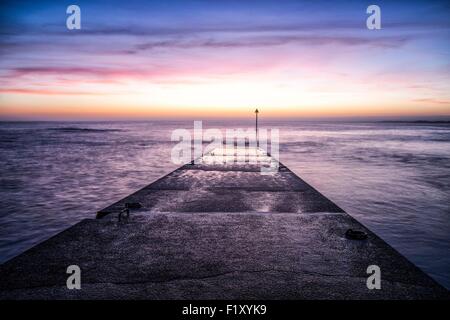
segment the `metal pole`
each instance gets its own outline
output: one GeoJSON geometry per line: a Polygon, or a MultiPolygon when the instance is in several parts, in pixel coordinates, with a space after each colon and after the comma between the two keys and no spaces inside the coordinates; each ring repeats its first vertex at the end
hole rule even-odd
{"type": "Polygon", "coordinates": [[[258,109],[255,110],[256,118],[256,134],[257,148],[259,148],[259,140],[258,125],[258,113],[259,113],[258,109]]]}

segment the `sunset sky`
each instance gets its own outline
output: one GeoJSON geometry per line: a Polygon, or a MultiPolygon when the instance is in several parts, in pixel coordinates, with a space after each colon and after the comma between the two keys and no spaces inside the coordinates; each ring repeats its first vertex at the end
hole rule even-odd
{"type": "Polygon", "coordinates": [[[133,1],[92,1],[2,1],[0,17],[0,119],[50,120],[55,119],[140,119],[190,116],[195,117],[234,117],[246,115],[257,106],[269,117],[392,116],[423,116],[450,115],[450,6],[447,1],[322,1],[133,1]],[[382,15],[382,30],[366,29],[366,7],[371,4],[379,4],[382,15]],[[67,30],[66,25],[66,7],[75,3],[81,7],[81,30],[67,30]]]}

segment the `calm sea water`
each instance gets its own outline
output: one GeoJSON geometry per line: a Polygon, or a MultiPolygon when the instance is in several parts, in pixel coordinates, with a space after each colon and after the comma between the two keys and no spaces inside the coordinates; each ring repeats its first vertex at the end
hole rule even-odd
{"type": "MultiPolygon", "coordinates": [[[[261,127],[280,129],[280,160],[300,176],[372,230],[442,284],[450,289],[450,126],[441,124],[297,122],[262,122],[261,127]]],[[[170,161],[171,142],[169,137],[174,128],[193,129],[193,121],[157,121],[152,122],[72,122],[0,123],[0,262],[5,261],[83,219],[95,217],[95,212],[176,168],[170,161]]],[[[249,127],[253,122],[205,121],[204,127],[230,128],[249,127]]]]}

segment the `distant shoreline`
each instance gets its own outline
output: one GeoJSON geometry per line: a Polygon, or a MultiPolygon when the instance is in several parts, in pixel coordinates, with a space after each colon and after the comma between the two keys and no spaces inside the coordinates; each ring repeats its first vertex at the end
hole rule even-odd
{"type": "Polygon", "coordinates": [[[450,120],[434,120],[436,121],[430,120],[382,120],[376,122],[387,123],[407,123],[426,124],[450,124],[450,120]]]}
{"type": "MultiPolygon", "coordinates": [[[[253,119],[236,117],[237,118],[205,118],[201,119],[195,118],[170,118],[164,119],[160,118],[150,119],[130,119],[112,120],[104,119],[96,120],[98,119],[81,120],[77,119],[71,120],[5,120],[0,119],[0,124],[23,123],[68,123],[66,124],[75,123],[90,123],[94,124],[103,123],[125,123],[134,122],[138,123],[155,122],[182,122],[199,120],[206,121],[224,121],[247,122],[253,122],[253,119]]],[[[269,117],[261,120],[265,122],[276,121],[288,122],[317,123],[379,123],[406,124],[450,124],[450,120],[415,120],[399,119],[397,120],[393,119],[389,120],[377,119],[339,118],[325,118],[321,119],[317,118],[275,118],[269,117]]]]}

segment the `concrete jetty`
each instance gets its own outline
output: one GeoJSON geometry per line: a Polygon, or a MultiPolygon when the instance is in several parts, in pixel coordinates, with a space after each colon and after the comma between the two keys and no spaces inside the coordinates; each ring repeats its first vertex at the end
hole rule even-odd
{"type": "Polygon", "coordinates": [[[277,173],[261,175],[261,167],[277,161],[261,150],[246,157],[256,157],[258,163],[237,163],[210,161],[218,157],[242,157],[242,149],[231,155],[220,149],[203,156],[203,163],[185,165],[129,196],[99,211],[96,219],[86,219],[0,266],[0,299],[449,299],[449,292],[410,262],[377,236],[280,163],[277,173]],[[78,265],[81,270],[81,289],[68,290],[66,268],[71,265],[78,265]],[[369,275],[367,269],[369,265],[378,265],[381,271],[381,289],[368,289],[366,282],[369,275]],[[349,228],[355,231],[356,237],[348,233],[349,228]],[[127,217],[125,210],[127,206],[131,214],[127,217]]]}

